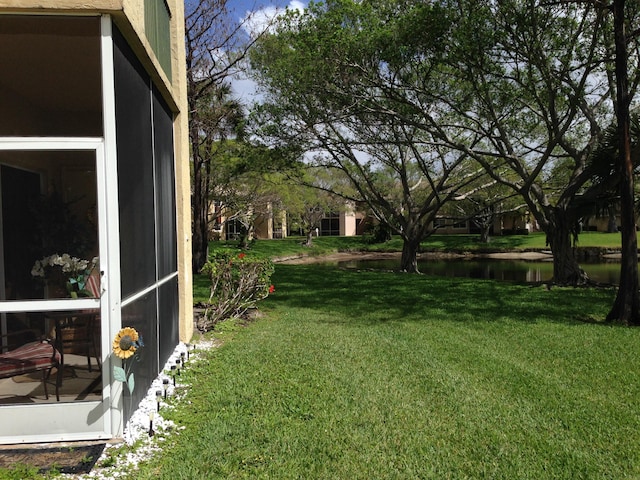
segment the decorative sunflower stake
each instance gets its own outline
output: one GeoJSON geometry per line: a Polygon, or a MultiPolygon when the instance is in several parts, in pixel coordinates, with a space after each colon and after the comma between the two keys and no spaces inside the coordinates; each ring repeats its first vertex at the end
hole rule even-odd
{"type": "Polygon", "coordinates": [[[142,338],[134,328],[130,327],[123,327],[117,334],[112,343],[112,350],[114,355],[122,360],[122,367],[114,365],[114,378],[126,384],[130,395],[134,392],[135,382],[134,373],[129,373],[131,368],[131,361],[127,362],[130,358],[132,361],[139,348],[143,346],[142,338]]]}

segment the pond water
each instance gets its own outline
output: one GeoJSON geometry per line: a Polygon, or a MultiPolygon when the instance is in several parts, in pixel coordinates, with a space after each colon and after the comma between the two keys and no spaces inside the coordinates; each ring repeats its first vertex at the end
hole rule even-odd
{"type": "MultiPolygon", "coordinates": [[[[542,282],[549,281],[553,275],[553,263],[548,261],[509,260],[497,259],[421,259],[417,262],[420,273],[446,277],[455,277],[502,280],[520,282],[542,282]]],[[[593,281],[605,284],[619,284],[620,262],[614,262],[586,263],[581,263],[581,266],[593,281]]],[[[388,270],[397,271],[399,267],[399,259],[393,259],[373,260],[361,259],[330,262],[330,263],[346,269],[388,270]]]]}

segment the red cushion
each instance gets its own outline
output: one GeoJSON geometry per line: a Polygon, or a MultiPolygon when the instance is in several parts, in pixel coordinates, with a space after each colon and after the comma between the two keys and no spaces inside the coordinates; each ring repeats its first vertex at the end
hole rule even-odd
{"type": "Polygon", "coordinates": [[[51,368],[58,365],[61,359],[60,353],[48,342],[44,341],[37,341],[28,343],[9,352],[0,355],[0,378],[10,377],[30,372],[51,368]]]}

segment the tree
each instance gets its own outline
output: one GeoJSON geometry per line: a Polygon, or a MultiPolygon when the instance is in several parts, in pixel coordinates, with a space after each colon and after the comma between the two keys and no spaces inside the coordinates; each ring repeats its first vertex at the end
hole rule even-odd
{"type": "MultiPolygon", "coordinates": [[[[373,158],[380,155],[382,143],[399,147],[420,146],[413,152],[416,166],[423,155],[441,154],[449,166],[453,159],[463,159],[466,174],[472,171],[466,159],[474,159],[495,180],[520,196],[539,226],[545,231],[554,259],[554,282],[561,284],[579,284],[588,281],[575,256],[582,206],[600,195],[604,185],[592,182],[589,160],[613,119],[616,88],[611,62],[614,57],[614,29],[603,3],[469,0],[427,4],[409,1],[335,0],[281,29],[277,41],[261,42],[257,63],[268,89],[292,115],[285,127],[303,132],[318,141],[307,145],[327,152],[334,165],[359,171],[361,145],[374,145],[373,158]],[[346,163],[349,151],[348,146],[356,162],[346,163]],[[297,99],[288,107],[287,96],[297,99]],[[296,65],[297,70],[285,67],[287,63],[296,65]]],[[[438,210],[452,189],[464,190],[465,177],[457,166],[445,185],[434,181],[447,168],[434,168],[425,182],[438,199],[432,206],[438,210]]],[[[630,99],[640,83],[640,68],[631,68],[630,99]]],[[[632,65],[638,66],[637,48],[633,47],[632,65]]],[[[637,14],[628,9],[627,21],[637,14]]],[[[370,171],[381,171],[379,162],[370,171]]]]}
{"type": "Polygon", "coordinates": [[[293,145],[306,154],[304,160],[308,165],[341,172],[349,184],[323,187],[329,192],[353,203],[366,203],[379,220],[403,238],[401,269],[408,272],[417,272],[417,254],[421,240],[434,231],[433,223],[439,209],[482,173],[476,169],[469,170],[466,153],[435,145],[430,133],[418,127],[415,113],[404,107],[425,82],[440,83],[441,78],[431,79],[425,64],[438,61],[442,38],[448,25],[438,5],[335,0],[325,6],[312,4],[304,15],[292,14],[280,25],[276,34],[265,37],[255,47],[252,58],[257,79],[268,93],[267,102],[254,112],[254,118],[260,128],[255,132],[266,144],[293,145]],[[411,83],[403,91],[405,97],[397,98],[398,91],[391,91],[395,77],[402,77],[411,83]]]}
{"type": "Polygon", "coordinates": [[[194,260],[193,268],[199,271],[201,267],[200,263],[208,258],[208,246],[210,226],[210,215],[214,201],[218,202],[228,194],[235,167],[230,158],[230,154],[236,142],[227,138],[241,138],[244,113],[242,105],[230,97],[230,86],[223,84],[201,96],[196,103],[196,114],[192,114],[192,123],[190,127],[193,131],[196,124],[200,123],[197,136],[192,143],[193,175],[192,195],[193,223],[193,231],[194,243],[199,245],[198,251],[201,258],[194,260]]]}
{"type": "MultiPolygon", "coordinates": [[[[429,99],[439,108],[426,111],[422,121],[445,146],[465,152],[481,164],[494,179],[520,195],[540,227],[545,231],[554,258],[554,281],[563,284],[579,284],[588,280],[579,265],[573,248],[578,232],[579,217],[574,205],[577,196],[589,197],[588,159],[602,137],[604,128],[611,123],[610,99],[615,89],[608,69],[610,28],[605,11],[593,5],[540,3],[515,0],[495,3],[460,0],[450,12],[455,26],[449,40],[447,57],[450,79],[444,92],[421,92],[421,98],[429,99]],[[501,174],[505,167],[510,171],[509,177],[501,174]]],[[[422,106],[414,101],[412,107],[418,110],[422,106]]]]}
{"type": "Polygon", "coordinates": [[[507,214],[520,212],[527,207],[520,200],[517,195],[506,190],[504,186],[496,181],[483,177],[466,193],[457,197],[449,204],[448,209],[454,219],[469,221],[480,231],[479,242],[484,243],[489,243],[491,233],[497,221],[507,214]]]}
{"type": "Polygon", "coordinates": [[[216,143],[237,135],[242,124],[242,106],[230,96],[229,80],[241,70],[248,50],[261,35],[247,36],[242,28],[251,21],[251,16],[238,23],[231,19],[227,0],[188,0],[185,4],[185,33],[187,72],[187,92],[189,111],[189,136],[191,148],[193,182],[192,187],[192,270],[196,274],[208,260],[208,229],[211,198],[211,157],[216,143]]]}
{"type": "Polygon", "coordinates": [[[210,205],[215,202],[216,216],[209,215],[208,229],[220,217],[224,217],[226,222],[236,222],[241,226],[240,247],[247,248],[249,240],[253,237],[255,223],[258,218],[267,218],[272,216],[274,211],[280,209],[283,188],[278,185],[278,172],[288,170],[289,162],[286,153],[280,150],[255,146],[240,138],[234,139],[222,139],[212,143],[209,152],[202,156],[208,159],[207,163],[208,169],[206,178],[207,190],[206,197],[210,205]]]}
{"type": "MultiPolygon", "coordinates": [[[[280,175],[279,187],[281,206],[286,213],[291,230],[297,230],[306,236],[304,246],[312,247],[314,234],[317,236],[322,227],[322,220],[345,211],[351,211],[356,207],[342,196],[334,195],[332,191],[345,183],[344,175],[338,170],[333,170],[318,167],[314,168],[290,169],[284,175],[280,175]]],[[[344,192],[344,187],[339,188],[344,192]]]]}
{"type": "Polygon", "coordinates": [[[621,178],[620,185],[621,215],[622,251],[620,284],[616,298],[611,310],[607,316],[607,320],[636,325],[640,324],[640,297],[638,281],[638,261],[637,242],[634,201],[634,170],[631,154],[630,125],[630,117],[629,108],[631,101],[628,82],[628,36],[626,32],[626,21],[625,0],[613,0],[613,9],[615,40],[616,113],[618,141],[618,157],[617,162],[621,178]]]}

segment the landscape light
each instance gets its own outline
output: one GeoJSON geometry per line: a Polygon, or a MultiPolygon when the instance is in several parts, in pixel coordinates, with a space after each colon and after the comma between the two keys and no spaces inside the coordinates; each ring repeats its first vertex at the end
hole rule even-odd
{"type": "Polygon", "coordinates": [[[149,414],[149,429],[148,434],[150,437],[154,435],[153,423],[155,412],[153,411],[152,410],[149,414]]]}
{"type": "Polygon", "coordinates": [[[164,394],[164,398],[166,401],[167,397],[167,393],[169,385],[169,380],[168,378],[164,378],[162,382],[163,384],[164,394]]]}

